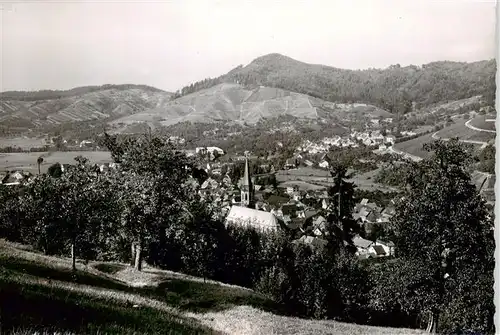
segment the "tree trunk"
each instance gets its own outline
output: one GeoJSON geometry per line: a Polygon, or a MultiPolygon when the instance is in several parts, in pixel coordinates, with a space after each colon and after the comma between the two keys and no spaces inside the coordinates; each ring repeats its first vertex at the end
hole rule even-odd
{"type": "Polygon", "coordinates": [[[73,241],[73,243],[71,245],[71,249],[72,265],[72,271],[76,271],[76,260],[75,245],[75,241],[73,241]]]}
{"type": "Polygon", "coordinates": [[[135,242],[132,242],[131,245],[131,251],[130,266],[134,267],[133,266],[135,265],[136,251],[135,246],[135,242]]]}
{"type": "Polygon", "coordinates": [[[136,252],[135,257],[135,270],[140,271],[142,270],[142,243],[138,242],[135,247],[136,252]]]}
{"type": "Polygon", "coordinates": [[[431,314],[426,331],[428,333],[435,334],[437,333],[438,325],[439,313],[436,311],[432,311],[431,314]]]}

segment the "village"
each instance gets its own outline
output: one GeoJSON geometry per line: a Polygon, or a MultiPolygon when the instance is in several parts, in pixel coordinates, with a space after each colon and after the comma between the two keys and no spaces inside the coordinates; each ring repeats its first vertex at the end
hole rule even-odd
{"type": "MultiPolygon", "coordinates": [[[[309,182],[294,180],[277,183],[275,174],[296,170],[301,166],[313,169],[324,174],[328,180],[329,163],[326,155],[332,147],[345,148],[363,145],[378,151],[394,143],[394,136],[382,136],[379,132],[352,132],[349,137],[324,138],[320,143],[305,142],[296,149],[296,155],[286,160],[282,166],[275,166],[272,162],[258,165],[259,174],[252,175],[250,160],[255,157],[249,152],[229,158],[225,156],[225,152],[217,147],[199,147],[193,150],[185,150],[186,156],[196,156],[200,162],[199,168],[206,172],[205,180],[200,184],[195,178],[192,181],[200,196],[208,205],[216,217],[228,223],[249,224],[260,230],[273,230],[284,229],[297,238],[296,242],[302,242],[318,248],[326,245],[326,212],[331,210],[327,188],[323,185],[319,185],[309,182]],[[233,181],[229,175],[235,175],[233,170],[244,161],[244,174],[233,181]]],[[[364,198],[356,205],[353,217],[358,222],[364,237],[356,236],[353,241],[358,250],[357,254],[360,259],[394,256],[393,244],[389,241],[364,239],[371,235],[374,225],[382,226],[388,223],[394,212],[393,204],[383,208],[364,198]]],[[[32,173],[21,170],[0,174],[0,181],[5,185],[17,185],[34,177],[32,173]]],[[[115,163],[99,164],[99,171],[104,172],[115,167],[115,163]]],[[[184,139],[177,137],[170,137],[170,142],[175,145],[184,143],[184,139]]],[[[79,146],[93,145],[91,141],[84,140],[79,146]]],[[[60,164],[63,171],[65,164],[60,164]]]]}
{"type": "MultiPolygon", "coordinates": [[[[326,245],[326,213],[332,211],[328,193],[330,161],[327,154],[333,149],[346,150],[363,146],[378,155],[397,153],[391,150],[396,140],[396,136],[377,130],[371,130],[363,132],[351,131],[349,135],[324,138],[316,143],[305,139],[296,149],[293,157],[284,160],[282,164],[277,163],[277,156],[257,157],[250,152],[237,155],[228,155],[219,147],[200,147],[182,150],[187,156],[196,157],[200,168],[206,174],[201,182],[193,178],[192,185],[214,214],[214,219],[222,220],[228,223],[234,223],[252,226],[259,230],[274,230],[283,229],[297,237],[296,241],[319,247],[326,245]],[[312,176],[325,176],[304,181],[299,177],[307,171],[312,176]],[[259,173],[252,173],[252,161],[258,161],[259,165],[253,168],[259,173]],[[290,175],[290,179],[277,180],[277,178],[290,175]],[[327,180],[319,183],[318,178],[327,180]],[[245,171],[240,171],[243,163],[245,171]]],[[[359,259],[387,257],[394,256],[394,244],[373,233],[379,230],[383,230],[394,214],[394,199],[385,207],[378,205],[365,197],[359,201],[354,208],[353,217],[358,223],[361,233],[353,239],[359,259]]],[[[32,173],[21,170],[0,173],[0,181],[5,185],[17,185],[34,177],[32,173]]],[[[186,143],[182,137],[171,136],[168,140],[175,146],[186,143]]],[[[116,167],[115,163],[98,164],[100,173],[116,167]]],[[[85,140],[73,144],[82,148],[95,145],[91,140],[85,140]]],[[[414,133],[404,131],[403,136],[412,136],[414,133]]],[[[63,171],[65,164],[60,164],[63,171]]],[[[400,159],[393,155],[395,161],[400,159]]],[[[283,145],[278,142],[277,146],[283,145]]]]}
{"type": "MultiPolygon", "coordinates": [[[[322,247],[326,245],[326,213],[332,210],[327,190],[323,187],[313,187],[316,185],[303,182],[284,182],[278,185],[264,185],[256,184],[256,178],[251,175],[248,158],[246,159],[243,177],[237,181],[232,181],[227,173],[219,183],[213,174],[220,174],[219,163],[212,164],[216,169],[209,171],[209,176],[199,187],[199,194],[209,204],[216,215],[228,223],[247,225],[252,226],[258,230],[273,230],[284,229],[298,238],[295,242],[301,242],[309,244],[313,247],[322,247]]],[[[354,218],[358,223],[365,236],[370,236],[373,230],[374,225],[382,226],[388,223],[394,212],[393,203],[383,209],[367,199],[363,199],[355,208],[354,218]]],[[[394,245],[389,241],[372,241],[357,235],[353,241],[358,250],[357,254],[360,259],[394,256],[394,245]]],[[[288,160],[285,168],[292,169],[298,166],[288,160]]]]}

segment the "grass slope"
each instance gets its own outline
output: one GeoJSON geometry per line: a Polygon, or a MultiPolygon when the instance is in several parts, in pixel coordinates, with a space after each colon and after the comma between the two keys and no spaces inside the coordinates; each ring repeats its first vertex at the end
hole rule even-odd
{"type": "Polygon", "coordinates": [[[146,267],[143,273],[132,272],[126,265],[114,263],[92,263],[87,266],[78,263],[78,271],[74,274],[70,269],[70,259],[40,255],[10,242],[0,241],[0,333],[29,334],[35,331],[80,334],[106,333],[111,334],[315,334],[423,334],[420,330],[382,328],[328,321],[307,320],[281,315],[280,308],[266,298],[247,289],[200,279],[176,273],[146,267]],[[133,287],[137,282],[142,282],[143,287],[133,287]]]}

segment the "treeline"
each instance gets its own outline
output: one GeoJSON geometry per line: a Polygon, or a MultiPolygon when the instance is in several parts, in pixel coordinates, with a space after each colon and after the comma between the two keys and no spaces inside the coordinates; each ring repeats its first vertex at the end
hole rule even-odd
{"type": "Polygon", "coordinates": [[[403,198],[396,203],[396,214],[387,232],[396,245],[396,259],[380,264],[356,259],[353,238],[360,228],[352,215],[356,201],[354,184],[347,181],[347,167],[341,164],[333,166],[331,173],[335,183],[328,191],[332,207],[323,213],[327,220],[324,249],[297,242],[291,232],[285,229],[272,233],[262,233],[236,226],[224,226],[197,195],[197,188],[193,182],[199,176],[193,160],[178,152],[166,141],[159,138],[146,136],[121,140],[106,135],[106,141],[118,168],[103,174],[82,157],[76,158],[76,164],[59,172],[56,167],[27,184],[16,187],[0,186],[0,235],[10,240],[29,244],[48,254],[73,255],[73,265],[77,259],[127,261],[140,272],[144,258],[149,264],[194,275],[252,288],[267,295],[283,306],[284,312],[299,316],[396,327],[422,327],[425,322],[441,333],[453,333],[469,331],[494,334],[493,274],[494,260],[493,222],[487,215],[484,202],[470,183],[470,177],[466,169],[471,158],[457,141],[437,142],[427,149],[435,151],[435,156],[412,166],[408,187],[403,198]]]}
{"type": "Polygon", "coordinates": [[[0,93],[0,99],[5,100],[31,101],[55,99],[59,99],[81,95],[99,91],[113,89],[121,90],[138,89],[154,92],[163,92],[165,91],[146,85],[124,84],[118,85],[107,84],[99,86],[87,86],[79,87],[68,90],[50,90],[28,91],[8,91],[0,93]]]}
{"type": "Polygon", "coordinates": [[[226,81],[225,80],[226,76],[219,76],[221,77],[213,78],[207,78],[196,82],[182,88],[174,93],[173,98],[174,99],[193,93],[198,91],[212,87],[222,83],[226,81]]]}
{"type": "Polygon", "coordinates": [[[32,147],[28,149],[14,146],[0,147],[0,153],[17,153],[36,152],[46,152],[50,150],[50,146],[46,145],[47,146],[37,147],[32,147]]]}

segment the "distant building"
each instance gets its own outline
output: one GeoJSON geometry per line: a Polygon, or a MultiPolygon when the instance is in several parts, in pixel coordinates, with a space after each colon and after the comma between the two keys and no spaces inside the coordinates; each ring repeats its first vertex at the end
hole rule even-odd
{"type": "Polygon", "coordinates": [[[329,165],[328,161],[325,160],[321,162],[320,161],[319,166],[322,168],[328,168],[329,166],[329,165]]]}
{"type": "Polygon", "coordinates": [[[84,140],[80,142],[79,147],[81,148],[86,147],[90,147],[92,146],[92,142],[88,140],[84,140]]]}
{"type": "Polygon", "coordinates": [[[220,148],[216,147],[198,147],[194,150],[196,150],[196,154],[205,154],[209,153],[212,154],[215,152],[216,152],[220,155],[224,155],[224,151],[220,148]]]}

